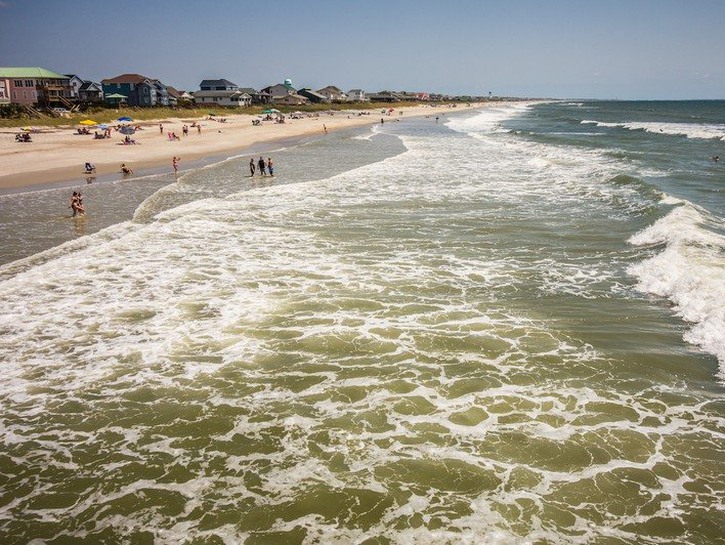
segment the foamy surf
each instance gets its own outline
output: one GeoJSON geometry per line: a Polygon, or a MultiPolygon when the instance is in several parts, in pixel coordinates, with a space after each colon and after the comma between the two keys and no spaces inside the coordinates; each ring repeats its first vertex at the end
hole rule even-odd
{"type": "Polygon", "coordinates": [[[690,203],[665,198],[668,203],[679,203],[670,213],[631,238],[630,243],[640,246],[664,245],[664,249],[652,257],[630,267],[629,271],[638,278],[638,285],[642,291],[668,298],[674,303],[676,312],[687,322],[692,324],[685,336],[686,340],[702,348],[717,357],[720,363],[720,379],[725,381],[725,305],[725,259],[725,237],[721,234],[725,228],[725,223],[690,203]]]}
{"type": "Polygon", "coordinates": [[[710,139],[725,140],[725,125],[715,125],[684,123],[672,123],[652,122],[648,123],[636,122],[621,123],[605,122],[590,120],[582,120],[581,124],[593,124],[600,127],[609,127],[622,128],[633,131],[644,131],[655,134],[660,134],[674,136],[681,136],[689,138],[710,139]]]}
{"type": "MultiPolygon", "coordinates": [[[[0,280],[1,439],[6,500],[0,507],[0,542],[86,541],[264,543],[528,543],[585,544],[599,541],[710,544],[722,535],[717,499],[722,486],[722,387],[716,382],[717,362],[705,344],[686,344],[681,337],[686,324],[705,325],[693,334],[708,340],[720,327],[713,303],[721,288],[707,285],[722,248],[718,193],[708,190],[712,167],[701,176],[690,156],[703,154],[699,139],[682,139],[667,151],[668,169],[650,158],[669,142],[656,136],[651,149],[599,127],[580,125],[601,103],[476,112],[437,123],[432,117],[383,124],[374,131],[328,134],[275,155],[279,178],[248,180],[243,156],[188,173],[144,202],[135,220],[13,270],[0,280]],[[646,296],[637,281],[662,289],[663,297],[646,296]],[[682,318],[673,313],[667,298],[682,298],[682,318]]],[[[605,103],[612,118],[622,113],[605,103]]]]}

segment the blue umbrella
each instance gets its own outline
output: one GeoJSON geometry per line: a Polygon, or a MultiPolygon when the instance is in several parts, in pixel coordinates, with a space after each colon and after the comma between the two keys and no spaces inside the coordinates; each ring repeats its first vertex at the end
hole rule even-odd
{"type": "Polygon", "coordinates": [[[101,124],[96,127],[102,130],[106,130],[108,127],[109,126],[105,124],[101,124]]]}
{"type": "Polygon", "coordinates": [[[132,122],[133,120],[132,118],[125,116],[118,118],[117,121],[126,122],[132,122]]]}

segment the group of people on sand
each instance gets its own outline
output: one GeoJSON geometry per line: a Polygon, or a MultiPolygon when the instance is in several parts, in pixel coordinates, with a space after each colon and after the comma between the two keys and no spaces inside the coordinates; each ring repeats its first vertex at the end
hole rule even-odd
{"type": "Polygon", "coordinates": [[[255,164],[254,158],[251,158],[249,163],[250,173],[250,177],[254,176],[256,171],[258,170],[260,176],[266,176],[268,171],[269,176],[274,176],[274,167],[272,159],[269,156],[266,162],[261,155],[259,159],[255,164]]]}

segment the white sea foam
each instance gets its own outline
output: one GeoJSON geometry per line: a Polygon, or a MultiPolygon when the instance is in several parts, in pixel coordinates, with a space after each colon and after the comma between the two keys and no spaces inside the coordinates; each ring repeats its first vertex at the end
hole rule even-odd
{"type": "Polygon", "coordinates": [[[644,131],[652,133],[680,136],[684,136],[688,138],[725,140],[725,125],[713,124],[677,123],[653,122],[604,122],[592,120],[582,120],[581,124],[592,124],[601,127],[616,127],[623,128],[634,131],[644,131]]]}
{"type": "MultiPolygon", "coordinates": [[[[214,538],[237,544],[253,534],[305,531],[304,542],[346,543],[378,538],[397,543],[588,543],[603,539],[631,540],[642,509],[660,513],[652,498],[663,498],[674,512],[684,504],[677,494],[716,485],[695,475],[683,459],[682,444],[711,449],[720,439],[704,405],[676,389],[653,392],[644,378],[620,389],[620,368],[595,347],[550,319],[545,298],[603,299],[616,290],[617,259],[576,245],[572,253],[557,252],[568,234],[595,222],[609,226],[643,205],[635,188],[607,183],[617,166],[603,155],[519,142],[482,117],[461,131],[478,134],[474,146],[463,136],[444,146],[428,137],[405,136],[408,153],[332,177],[299,185],[277,185],[219,198],[199,199],[158,213],[152,222],[60,255],[0,281],[0,357],[3,361],[4,448],[18,451],[24,440],[30,454],[13,452],[25,486],[37,481],[38,462],[83,464],[82,448],[99,449],[80,470],[82,499],[63,514],[86,522],[73,537],[151,531],[159,544],[214,538]],[[620,509],[617,486],[641,493],[620,509]],[[567,511],[566,537],[551,512],[567,511]],[[136,475],[150,465],[161,478],[136,475]],[[78,404],[76,412],[65,410],[69,400],[78,404]],[[598,494],[601,484],[614,492],[598,494]]],[[[49,492],[42,487],[23,486],[29,496],[0,508],[0,523],[22,516],[61,516],[60,510],[22,510],[49,492]]],[[[685,501],[707,510],[709,494],[693,495],[685,501]]],[[[653,235],[646,244],[663,244],[653,235]]]]}
{"type": "Polygon", "coordinates": [[[720,234],[725,226],[722,221],[688,202],[668,197],[663,200],[669,204],[680,204],[667,215],[631,238],[630,243],[638,246],[665,245],[664,249],[653,257],[630,267],[629,271],[638,278],[640,290],[669,298],[683,319],[693,325],[685,337],[687,341],[699,346],[716,356],[720,363],[720,378],[725,382],[725,279],[725,238],[720,234]]]}
{"type": "Polygon", "coordinates": [[[518,104],[514,103],[506,106],[489,107],[470,117],[458,117],[450,119],[445,124],[454,130],[461,132],[473,133],[480,132],[491,132],[499,129],[501,122],[523,113],[532,107],[529,103],[518,104]]]}

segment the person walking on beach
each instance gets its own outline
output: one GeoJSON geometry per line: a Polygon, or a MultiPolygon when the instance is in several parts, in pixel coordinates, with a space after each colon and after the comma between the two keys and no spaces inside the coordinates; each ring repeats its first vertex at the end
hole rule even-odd
{"type": "Polygon", "coordinates": [[[164,134],[163,125],[161,124],[159,124],[160,134],[162,135],[164,134]]]}
{"type": "Polygon", "coordinates": [[[172,160],[172,163],[175,175],[177,172],[178,174],[178,164],[181,158],[174,156],[172,160]]]}
{"type": "Polygon", "coordinates": [[[267,168],[270,176],[274,177],[274,172],[273,163],[271,158],[268,158],[267,163],[267,168]]]}
{"type": "Polygon", "coordinates": [[[261,155],[258,161],[258,165],[259,171],[261,176],[266,176],[266,170],[265,172],[266,166],[265,162],[262,156],[261,158],[261,155]]]}
{"type": "Polygon", "coordinates": [[[255,173],[256,167],[253,157],[252,159],[251,157],[249,165],[250,173],[250,177],[253,177],[255,173]]]}

